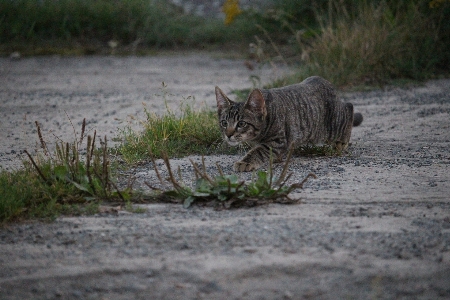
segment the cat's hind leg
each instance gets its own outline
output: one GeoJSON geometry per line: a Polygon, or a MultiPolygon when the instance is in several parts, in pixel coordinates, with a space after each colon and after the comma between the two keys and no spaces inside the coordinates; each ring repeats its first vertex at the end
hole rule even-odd
{"type": "Polygon", "coordinates": [[[353,111],[353,105],[350,103],[345,103],[344,112],[344,114],[342,120],[340,120],[342,123],[341,128],[342,128],[338,138],[333,145],[336,151],[340,154],[342,153],[348,148],[350,140],[352,130],[353,126],[353,120],[354,116],[353,111]]]}

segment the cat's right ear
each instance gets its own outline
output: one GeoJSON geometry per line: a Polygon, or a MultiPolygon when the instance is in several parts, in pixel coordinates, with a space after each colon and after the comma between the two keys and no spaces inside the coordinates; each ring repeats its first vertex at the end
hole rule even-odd
{"type": "Polygon", "coordinates": [[[258,89],[254,89],[249,96],[247,101],[245,104],[245,108],[260,116],[264,119],[266,117],[267,113],[265,102],[264,98],[261,91],[258,89]]]}
{"type": "Polygon", "coordinates": [[[217,106],[219,113],[224,109],[228,108],[232,103],[232,102],[223,92],[220,88],[216,86],[215,88],[215,92],[216,96],[217,106]]]}

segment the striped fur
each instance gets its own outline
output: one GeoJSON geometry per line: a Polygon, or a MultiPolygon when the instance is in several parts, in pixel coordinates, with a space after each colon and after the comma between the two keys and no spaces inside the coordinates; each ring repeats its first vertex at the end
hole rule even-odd
{"type": "Polygon", "coordinates": [[[320,77],[314,76],[306,79],[301,83],[280,88],[264,90],[254,89],[245,103],[232,102],[218,87],[215,88],[219,119],[219,125],[225,141],[233,146],[246,142],[253,145],[250,151],[239,161],[234,164],[235,171],[251,171],[259,168],[269,160],[271,150],[274,158],[281,161],[290,148],[308,144],[331,144],[339,151],[346,149],[350,139],[352,127],[357,126],[362,122],[362,115],[358,113],[353,114],[353,104],[341,102],[338,97],[332,84],[320,77]]]}

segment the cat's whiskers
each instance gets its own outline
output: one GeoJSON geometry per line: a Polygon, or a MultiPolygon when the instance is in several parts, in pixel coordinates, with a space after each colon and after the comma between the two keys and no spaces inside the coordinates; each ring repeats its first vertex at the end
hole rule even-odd
{"type": "Polygon", "coordinates": [[[251,148],[249,144],[244,142],[245,143],[241,143],[236,147],[238,147],[238,151],[239,155],[245,154],[250,148],[251,148]]]}

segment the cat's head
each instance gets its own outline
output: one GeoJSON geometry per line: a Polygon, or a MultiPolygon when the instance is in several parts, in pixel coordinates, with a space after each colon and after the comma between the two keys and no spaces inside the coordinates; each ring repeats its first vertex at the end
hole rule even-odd
{"type": "Polygon", "coordinates": [[[218,112],[220,130],[225,141],[232,146],[235,146],[243,142],[247,142],[257,140],[265,126],[265,121],[267,114],[265,101],[260,90],[256,89],[251,92],[246,102],[244,103],[235,102],[231,100],[224,94],[220,88],[216,87],[215,90],[218,112]]]}

